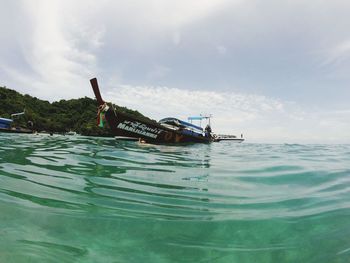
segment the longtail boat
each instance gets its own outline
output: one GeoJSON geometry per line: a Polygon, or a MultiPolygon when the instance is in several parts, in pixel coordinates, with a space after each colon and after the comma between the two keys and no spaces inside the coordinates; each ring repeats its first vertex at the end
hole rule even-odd
{"type": "Polygon", "coordinates": [[[112,104],[107,104],[102,98],[96,77],[90,80],[93,90],[98,103],[98,116],[102,119],[104,118],[108,123],[114,136],[133,138],[137,138],[148,143],[163,144],[195,143],[209,143],[216,140],[215,139],[210,132],[203,132],[202,128],[174,118],[168,118],[164,119],[159,122],[143,119],[137,117],[121,111],[114,108],[112,104]]]}

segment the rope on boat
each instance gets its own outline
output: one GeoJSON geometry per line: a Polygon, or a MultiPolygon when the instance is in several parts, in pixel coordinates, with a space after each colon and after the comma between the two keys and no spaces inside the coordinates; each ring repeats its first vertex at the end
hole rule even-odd
{"type": "Polygon", "coordinates": [[[105,112],[107,112],[109,108],[109,107],[106,102],[105,103],[98,106],[97,121],[97,125],[102,128],[104,127],[105,116],[105,112]]]}

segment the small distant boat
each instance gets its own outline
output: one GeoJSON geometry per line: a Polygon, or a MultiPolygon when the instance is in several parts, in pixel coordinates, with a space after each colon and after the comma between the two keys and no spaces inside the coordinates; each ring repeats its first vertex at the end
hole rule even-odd
{"type": "Polygon", "coordinates": [[[0,118],[0,132],[9,133],[33,133],[33,131],[31,130],[19,127],[12,127],[13,120],[11,119],[4,118],[0,118]]]}
{"type": "Polygon", "coordinates": [[[134,116],[116,109],[112,105],[108,105],[102,98],[96,77],[90,80],[93,90],[98,103],[98,108],[99,126],[102,127],[104,118],[108,123],[115,138],[119,140],[139,140],[143,142],[159,144],[199,143],[208,143],[218,141],[215,135],[211,133],[210,122],[204,130],[202,127],[174,118],[170,117],[162,119],[158,122],[145,119],[134,116]]]}
{"type": "Polygon", "coordinates": [[[238,136],[232,135],[224,135],[220,134],[216,135],[216,136],[215,140],[219,142],[222,141],[228,141],[240,143],[244,141],[244,139],[242,134],[240,138],[236,137],[238,136]]]}

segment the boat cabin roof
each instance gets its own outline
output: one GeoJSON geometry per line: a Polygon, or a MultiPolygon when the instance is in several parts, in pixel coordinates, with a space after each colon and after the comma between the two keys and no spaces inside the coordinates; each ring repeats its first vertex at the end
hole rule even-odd
{"type": "Polygon", "coordinates": [[[176,118],[171,117],[167,117],[160,120],[159,123],[162,123],[175,125],[180,127],[196,129],[200,131],[203,131],[203,128],[199,126],[183,121],[176,118]]]}

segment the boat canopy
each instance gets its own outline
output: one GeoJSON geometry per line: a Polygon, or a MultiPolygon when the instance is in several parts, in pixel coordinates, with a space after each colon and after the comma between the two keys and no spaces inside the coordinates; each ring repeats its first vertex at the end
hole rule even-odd
{"type": "Polygon", "coordinates": [[[176,118],[168,117],[169,118],[164,118],[159,121],[159,123],[172,124],[172,125],[181,126],[185,128],[190,128],[195,129],[201,131],[203,131],[203,128],[199,126],[183,121],[176,118]]]}
{"type": "Polygon", "coordinates": [[[23,112],[11,114],[11,118],[23,115],[25,114],[25,111],[23,111],[23,112]]]}

